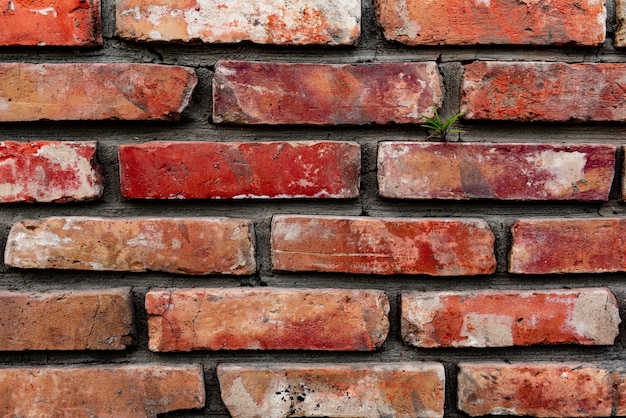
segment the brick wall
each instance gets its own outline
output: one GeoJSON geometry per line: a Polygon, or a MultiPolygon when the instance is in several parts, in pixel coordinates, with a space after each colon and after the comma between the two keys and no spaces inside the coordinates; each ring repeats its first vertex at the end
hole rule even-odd
{"type": "Polygon", "coordinates": [[[626,110],[626,1],[474,1],[369,0],[174,2],[143,0],[0,1],[0,244],[5,252],[0,277],[0,416],[195,417],[457,417],[495,414],[568,417],[626,415],[626,342],[621,322],[626,300],[626,182],[623,177],[626,110]],[[462,111],[458,132],[440,143],[419,126],[435,107],[446,118],[462,111]]]}

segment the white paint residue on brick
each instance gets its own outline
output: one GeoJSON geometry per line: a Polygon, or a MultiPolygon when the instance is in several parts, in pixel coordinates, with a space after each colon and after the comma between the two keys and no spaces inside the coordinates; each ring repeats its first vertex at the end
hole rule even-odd
{"type": "Polygon", "coordinates": [[[463,324],[460,335],[467,338],[466,341],[453,345],[458,346],[481,347],[497,347],[512,346],[514,342],[512,332],[513,318],[509,316],[489,314],[468,313],[464,318],[463,324]]]}
{"type": "Polygon", "coordinates": [[[157,249],[165,249],[166,247],[163,242],[163,236],[161,231],[154,233],[146,232],[142,232],[138,233],[135,237],[126,241],[126,246],[133,247],[145,247],[157,249]]]}
{"type": "Polygon", "coordinates": [[[594,340],[598,344],[604,344],[608,345],[613,344],[618,332],[618,326],[621,321],[619,316],[619,312],[607,294],[603,292],[594,292],[592,293],[582,293],[575,301],[571,310],[571,315],[568,319],[567,325],[571,327],[580,336],[594,340]]]}
{"type": "Polygon", "coordinates": [[[9,110],[9,101],[5,98],[0,97],[0,111],[5,111],[9,110]]]}
{"type": "Polygon", "coordinates": [[[440,310],[444,308],[441,302],[441,298],[437,296],[424,296],[415,300],[414,303],[409,306],[407,310],[407,317],[412,324],[419,327],[432,322],[440,310]]]}
{"type": "Polygon", "coordinates": [[[57,13],[55,9],[52,7],[47,7],[49,8],[39,9],[31,9],[28,11],[40,14],[46,16],[51,13],[52,13],[53,17],[57,18],[57,13]]]}
{"type": "Polygon", "coordinates": [[[157,26],[159,25],[161,20],[165,15],[170,14],[169,7],[165,6],[150,5],[147,9],[147,19],[152,25],[157,26]]]}
{"type": "Polygon", "coordinates": [[[579,152],[571,152],[546,150],[533,157],[527,157],[527,161],[534,164],[540,170],[546,172],[550,177],[544,181],[544,187],[550,194],[557,195],[571,192],[574,185],[584,179],[584,171],[587,158],[586,154],[579,152]]]}

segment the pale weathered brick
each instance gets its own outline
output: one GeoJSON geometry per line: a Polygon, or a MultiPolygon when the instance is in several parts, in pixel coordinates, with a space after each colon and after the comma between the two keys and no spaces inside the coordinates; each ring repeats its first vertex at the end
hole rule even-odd
{"type": "Polygon", "coordinates": [[[160,364],[140,365],[37,367],[1,368],[0,373],[0,415],[7,417],[56,417],[143,418],[155,418],[160,414],[171,411],[202,408],[205,403],[205,394],[202,365],[171,366],[160,364]]]}
{"type": "Polygon", "coordinates": [[[207,198],[227,199],[233,198],[354,198],[359,196],[360,168],[360,148],[357,143],[333,141],[296,141],[292,142],[253,142],[249,143],[233,142],[226,143],[208,142],[154,142],[136,145],[123,145],[119,149],[122,194],[128,198],[192,199],[207,198]]]}
{"type": "Polygon", "coordinates": [[[462,108],[465,119],[484,120],[542,121],[562,122],[567,121],[626,121],[626,98],[621,87],[622,80],[626,77],[626,64],[618,63],[590,63],[570,64],[555,62],[494,62],[476,62],[465,66],[462,87],[462,108]]]}
{"type": "Polygon", "coordinates": [[[5,351],[38,350],[118,350],[124,349],[133,342],[134,327],[132,303],[130,289],[100,289],[87,291],[18,292],[0,291],[0,350],[5,351]]]}
{"type": "Polygon", "coordinates": [[[253,227],[251,221],[225,218],[108,218],[86,217],[54,217],[38,220],[27,220],[14,224],[9,234],[5,254],[5,263],[12,267],[43,269],[49,268],[90,270],[131,271],[138,272],[150,270],[189,274],[251,274],[256,270],[254,248],[253,227]]]}
{"type": "Polygon", "coordinates": [[[311,271],[374,274],[422,274],[442,276],[490,274],[495,271],[494,236],[488,225],[482,220],[463,218],[387,218],[279,215],[273,217],[271,237],[273,269],[287,271],[311,271]]]}
{"type": "Polygon", "coordinates": [[[116,18],[118,36],[135,41],[183,42],[198,41],[209,43],[232,43],[246,41],[262,44],[284,44],[299,45],[310,44],[349,45],[356,44],[360,34],[361,4],[360,0],[320,0],[313,2],[302,0],[266,0],[260,1],[248,0],[212,2],[184,2],[160,1],[156,3],[148,0],[116,0],[117,11],[116,18]]]}
{"type": "Polygon", "coordinates": [[[233,418],[298,417],[353,417],[372,418],[395,417],[443,417],[445,376],[443,367],[440,363],[420,362],[397,362],[389,364],[371,363],[327,364],[220,364],[217,369],[222,398],[233,418]]]}
{"type": "Polygon", "coordinates": [[[615,9],[617,27],[615,31],[615,46],[620,47],[626,46],[626,2],[623,0],[616,0],[615,4],[616,10],[615,9]]]}
{"type": "Polygon", "coordinates": [[[13,121],[58,120],[177,120],[190,101],[192,92],[197,82],[197,78],[193,69],[176,66],[145,64],[107,63],[35,64],[18,63],[0,63],[0,122],[13,121]]]}
{"type": "Polygon", "coordinates": [[[383,197],[407,199],[472,199],[535,200],[608,200],[615,171],[615,147],[611,145],[493,144],[477,143],[388,142],[387,142],[380,142],[378,156],[378,180],[380,193],[383,197]]]}
{"type": "Polygon", "coordinates": [[[426,2],[419,0],[377,0],[377,16],[387,39],[411,45],[464,45],[487,44],[538,45],[560,45],[567,44],[587,46],[598,46],[604,42],[606,27],[606,10],[604,0],[554,0],[547,2],[523,2],[514,0],[480,1],[448,0],[444,2],[426,2]]]}
{"type": "Polygon", "coordinates": [[[78,201],[97,199],[102,195],[103,187],[100,169],[96,161],[96,142],[60,142],[40,141],[24,143],[10,141],[0,142],[0,202],[55,202],[78,201]]]}
{"type": "Polygon", "coordinates": [[[275,349],[298,349],[344,351],[370,351],[380,347],[385,340],[389,329],[388,317],[389,303],[383,291],[371,290],[318,289],[279,289],[259,288],[255,289],[229,288],[223,289],[175,289],[151,290],[146,297],[146,309],[148,314],[149,348],[153,351],[229,350],[252,349],[264,350],[275,349]]]}
{"type": "Polygon", "coordinates": [[[422,122],[422,114],[433,116],[432,106],[440,107],[442,102],[442,92],[440,76],[435,62],[413,62],[362,64],[317,64],[271,63],[235,61],[219,61],[216,67],[213,82],[213,121],[217,123],[252,124],[359,125],[363,124],[412,123],[422,122]]]}
{"type": "Polygon", "coordinates": [[[617,301],[608,288],[536,291],[507,291],[503,290],[485,291],[403,292],[401,306],[401,332],[403,340],[408,344],[420,347],[489,347],[522,346],[545,344],[612,345],[619,332],[618,326],[621,321],[617,301]]]}
{"type": "Polygon", "coordinates": [[[0,46],[57,46],[90,47],[103,45],[100,16],[100,0],[39,0],[33,1],[7,0],[0,3],[0,46]]]}
{"type": "Polygon", "coordinates": [[[509,272],[525,274],[574,273],[594,273],[626,271],[626,255],[623,239],[626,233],[626,221],[618,218],[576,218],[570,219],[552,218],[528,219],[517,220],[512,227],[513,242],[509,257],[509,272]]]}

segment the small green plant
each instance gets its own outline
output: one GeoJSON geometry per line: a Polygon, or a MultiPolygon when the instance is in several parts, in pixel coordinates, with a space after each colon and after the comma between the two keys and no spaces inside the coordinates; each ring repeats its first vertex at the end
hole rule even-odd
{"type": "Polygon", "coordinates": [[[443,122],[437,110],[434,105],[433,107],[434,115],[433,119],[423,114],[422,117],[428,122],[419,126],[423,127],[428,128],[430,133],[429,138],[439,138],[442,142],[447,142],[447,135],[450,133],[462,133],[466,131],[459,129],[451,129],[451,127],[464,112],[460,112],[452,116],[443,122]]]}

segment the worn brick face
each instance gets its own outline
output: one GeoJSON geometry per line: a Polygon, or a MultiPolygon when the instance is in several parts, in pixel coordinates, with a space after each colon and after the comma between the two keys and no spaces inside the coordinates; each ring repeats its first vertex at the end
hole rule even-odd
{"type": "Polygon", "coordinates": [[[477,62],[465,65],[462,86],[462,101],[461,110],[465,111],[463,118],[478,120],[547,121],[553,122],[576,121],[626,121],[626,99],[620,86],[626,74],[626,64],[591,63],[571,64],[552,62],[495,62],[477,62]]]}
{"type": "Polygon", "coordinates": [[[415,218],[388,218],[278,215],[273,218],[271,236],[273,266],[274,270],[337,272],[369,274],[421,274],[443,276],[489,274],[495,272],[494,236],[488,225],[482,220],[457,218],[437,219],[415,218]]]}
{"type": "Polygon", "coordinates": [[[572,0],[555,0],[547,2],[522,2],[514,0],[486,1],[469,2],[461,0],[451,0],[444,2],[426,2],[418,0],[377,0],[377,16],[387,39],[411,45],[442,45],[504,44],[523,45],[556,45],[569,44],[589,46],[596,46],[604,43],[606,26],[606,13],[605,2],[601,0],[576,1],[572,0]]]}
{"type": "Polygon", "coordinates": [[[58,120],[176,120],[189,103],[192,92],[197,82],[197,78],[193,69],[176,66],[113,63],[101,64],[85,63],[53,64],[0,63],[0,122],[15,121],[58,120]]]}
{"type": "Polygon", "coordinates": [[[474,143],[390,142],[380,142],[378,156],[378,178],[380,194],[385,197],[408,199],[471,199],[475,198],[513,200],[608,200],[615,171],[615,147],[610,145],[492,144],[474,143]]]}
{"type": "Polygon", "coordinates": [[[172,366],[162,364],[149,365],[44,367],[0,368],[0,391],[3,395],[0,399],[0,415],[16,417],[50,417],[57,416],[119,418],[156,418],[158,414],[179,410],[203,408],[205,401],[203,371],[201,365],[172,366]]]}
{"type": "Polygon", "coordinates": [[[309,416],[381,418],[379,417],[443,417],[444,395],[444,369],[440,363],[396,362],[391,364],[370,363],[330,364],[220,364],[217,369],[222,398],[233,418],[247,418],[309,416]]]}
{"type": "Polygon", "coordinates": [[[78,201],[97,199],[102,195],[103,189],[102,180],[99,167],[96,161],[96,142],[61,142],[39,141],[24,143],[9,141],[0,142],[0,202],[10,203],[15,202],[55,202],[78,201]]]}
{"type": "Polygon", "coordinates": [[[417,123],[422,121],[422,114],[432,115],[432,106],[441,107],[442,93],[440,76],[435,62],[414,62],[341,65],[337,64],[313,64],[263,63],[236,61],[219,61],[216,67],[213,83],[213,121],[217,123],[250,124],[358,125],[374,123],[380,124],[395,123],[417,123]]]}
{"type": "Polygon", "coordinates": [[[548,218],[546,219],[527,219],[517,220],[512,227],[513,240],[509,258],[509,272],[527,274],[572,273],[592,273],[626,271],[626,264],[623,241],[626,230],[625,221],[618,218],[586,218],[564,219],[548,218]]]}
{"type": "Polygon", "coordinates": [[[100,16],[100,0],[63,0],[14,1],[10,0],[0,3],[0,46],[56,46],[89,47],[102,45],[102,40],[100,16]]]}
{"type": "Polygon", "coordinates": [[[140,272],[149,270],[188,274],[207,274],[216,273],[240,275],[253,273],[256,269],[254,250],[253,227],[251,221],[223,218],[128,218],[52,217],[39,220],[27,220],[14,224],[9,234],[5,254],[5,263],[12,267],[42,269],[64,269],[126,271],[140,272]]]}
{"type": "Polygon", "coordinates": [[[616,0],[615,6],[616,8],[615,13],[616,15],[617,27],[615,31],[615,37],[614,42],[616,47],[622,47],[626,46],[626,2],[623,0],[616,0]]]}
{"type": "Polygon", "coordinates": [[[321,141],[296,141],[292,142],[217,143],[213,142],[168,142],[121,146],[119,150],[122,194],[129,198],[191,199],[208,198],[226,199],[235,198],[353,198],[359,196],[360,166],[360,148],[358,143],[321,141]]]}
{"type": "Polygon", "coordinates": [[[280,44],[301,45],[308,44],[349,45],[356,44],[360,34],[361,4],[360,0],[324,0],[313,2],[302,0],[289,1],[285,0],[272,0],[254,1],[250,0],[213,2],[191,1],[182,2],[166,1],[153,2],[145,0],[117,0],[116,19],[118,35],[123,38],[138,41],[182,42],[199,41],[210,43],[230,43],[246,41],[262,44],[280,44]]]}
{"type": "Polygon", "coordinates": [[[153,351],[227,350],[256,349],[298,349],[344,351],[370,351],[380,347],[386,338],[389,327],[387,316],[389,309],[389,302],[382,291],[369,290],[315,289],[231,289],[183,289],[151,290],[146,297],[146,309],[148,314],[149,348],[153,351]]]}
{"type": "Polygon", "coordinates": [[[496,347],[546,344],[611,345],[618,334],[620,319],[617,301],[609,289],[583,289],[532,291],[402,292],[401,332],[403,340],[408,344],[419,347],[496,347]]]}

